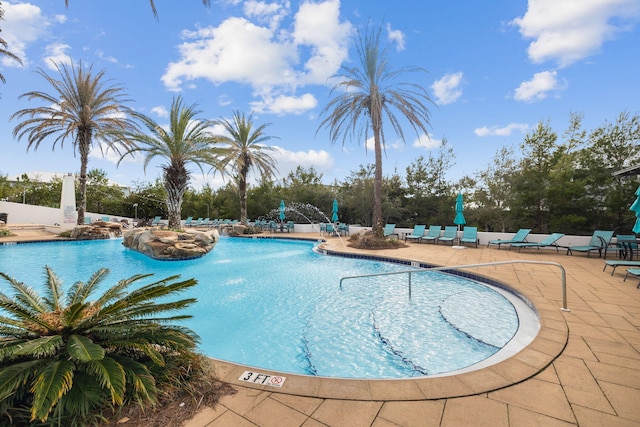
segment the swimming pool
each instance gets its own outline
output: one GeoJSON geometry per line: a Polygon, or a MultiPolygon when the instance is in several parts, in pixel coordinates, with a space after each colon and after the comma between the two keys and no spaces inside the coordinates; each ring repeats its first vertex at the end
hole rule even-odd
{"type": "Polygon", "coordinates": [[[25,244],[0,247],[0,270],[39,289],[44,280],[44,265],[50,265],[68,287],[77,280],[86,280],[101,266],[112,270],[105,286],[138,273],[155,273],[155,280],[179,273],[184,278],[196,277],[200,283],[192,292],[199,302],[187,310],[195,317],[186,324],[201,336],[201,352],[213,357],[254,367],[299,374],[349,378],[403,378],[450,373],[489,363],[500,353],[518,351],[510,346],[516,341],[521,345],[534,337],[537,330],[535,313],[508,293],[496,291],[476,282],[437,272],[414,275],[412,298],[408,299],[406,275],[353,281],[339,291],[340,277],[403,270],[408,266],[366,260],[324,256],[313,251],[314,242],[266,239],[236,239],[223,237],[211,254],[196,260],[167,262],[157,261],[123,247],[120,240],[25,244]]]}

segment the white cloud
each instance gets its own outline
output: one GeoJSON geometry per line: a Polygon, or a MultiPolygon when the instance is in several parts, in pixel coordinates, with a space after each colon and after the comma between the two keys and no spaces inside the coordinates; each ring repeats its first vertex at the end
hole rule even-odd
{"type": "MultiPolygon", "coordinates": [[[[4,20],[2,23],[2,36],[7,43],[7,49],[19,57],[26,66],[28,59],[26,54],[26,50],[29,44],[41,38],[46,32],[49,25],[47,18],[43,16],[40,8],[29,3],[14,4],[5,2],[2,6],[4,10],[4,20]]],[[[18,62],[3,55],[1,63],[5,66],[12,67],[21,66],[18,62]]]]}
{"type": "Polygon", "coordinates": [[[402,31],[398,30],[392,30],[391,25],[387,23],[386,29],[387,27],[388,37],[392,42],[396,43],[396,50],[401,51],[405,49],[405,41],[404,34],[402,31]]]}
{"type": "Polygon", "coordinates": [[[557,78],[557,71],[543,71],[545,72],[536,73],[531,80],[522,82],[519,87],[515,90],[514,99],[518,101],[531,102],[541,100],[547,97],[548,93],[551,91],[555,91],[564,89],[564,85],[560,84],[557,78]]]}
{"type": "Polygon", "coordinates": [[[295,171],[298,166],[305,168],[313,167],[317,171],[324,174],[330,172],[334,164],[334,159],[326,150],[290,151],[281,147],[274,147],[279,150],[272,155],[277,160],[278,177],[286,177],[290,172],[295,171]]]}
{"type": "Polygon", "coordinates": [[[455,102],[462,94],[462,90],[460,87],[463,81],[463,72],[457,72],[455,73],[450,73],[435,81],[431,86],[431,88],[436,98],[435,100],[436,104],[445,105],[455,102]]]}
{"type": "Polygon", "coordinates": [[[412,144],[413,147],[429,150],[440,147],[442,144],[442,140],[434,138],[430,135],[421,134],[412,144]]]}
{"type": "Polygon", "coordinates": [[[165,106],[156,106],[151,109],[151,112],[157,115],[158,117],[165,118],[169,117],[169,113],[165,106]]]}
{"type": "Polygon", "coordinates": [[[317,99],[311,94],[308,93],[298,97],[294,96],[278,96],[274,98],[269,97],[265,97],[260,101],[250,103],[252,110],[259,113],[266,112],[279,115],[288,114],[301,114],[316,107],[318,103],[317,99]]]}
{"type": "Polygon", "coordinates": [[[533,40],[527,49],[529,57],[535,64],[549,60],[555,61],[562,67],[589,56],[600,50],[605,41],[613,39],[619,32],[629,29],[640,16],[640,2],[636,0],[529,0],[528,9],[524,16],[516,18],[511,22],[517,27],[524,38],[533,40]]]}
{"type": "Polygon", "coordinates": [[[56,71],[57,69],[54,63],[71,65],[73,61],[71,57],[67,53],[67,51],[72,48],[69,45],[60,43],[54,43],[46,46],[45,51],[45,56],[44,61],[46,66],[50,69],[56,71]]]}
{"type": "Polygon", "coordinates": [[[276,28],[284,17],[288,14],[288,8],[286,4],[278,4],[277,2],[267,3],[262,1],[250,0],[245,2],[243,6],[244,12],[249,18],[254,18],[260,22],[267,23],[269,27],[276,28]]]}
{"type": "Polygon", "coordinates": [[[169,90],[179,91],[184,84],[203,78],[217,85],[228,82],[247,84],[253,88],[255,97],[261,99],[255,103],[264,111],[280,113],[290,108],[290,104],[299,104],[294,110],[308,108],[313,99],[308,95],[295,95],[296,88],[308,84],[327,84],[328,79],[337,72],[348,55],[348,45],[352,29],[351,24],[340,20],[340,2],[336,0],[328,0],[320,2],[303,2],[293,17],[292,26],[281,25],[280,19],[289,13],[289,2],[269,3],[254,1],[245,4],[245,12],[249,17],[230,17],[216,27],[209,27],[183,32],[184,43],[179,46],[180,59],[168,65],[161,80],[169,90]],[[267,26],[260,24],[265,20],[269,21],[267,26]]]}
{"type": "Polygon", "coordinates": [[[502,127],[495,126],[491,127],[484,127],[478,128],[474,130],[474,134],[481,137],[490,136],[510,136],[514,131],[518,131],[524,135],[529,129],[529,125],[524,123],[511,123],[507,125],[502,127]]]}

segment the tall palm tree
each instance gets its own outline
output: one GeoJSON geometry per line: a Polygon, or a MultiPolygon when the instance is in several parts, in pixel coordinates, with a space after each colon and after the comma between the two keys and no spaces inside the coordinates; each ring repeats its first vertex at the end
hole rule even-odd
{"type": "Polygon", "coordinates": [[[210,124],[209,120],[195,118],[202,112],[196,109],[197,105],[185,106],[181,97],[179,96],[173,99],[170,112],[170,121],[168,130],[159,125],[151,118],[142,114],[136,114],[150,133],[146,134],[141,132],[128,133],[127,138],[134,142],[121,157],[120,162],[125,156],[140,153],[145,156],[144,167],[145,171],[151,161],[157,157],[161,158],[165,161],[162,166],[169,228],[180,228],[181,211],[184,195],[188,187],[191,173],[187,168],[189,164],[196,164],[202,172],[204,165],[216,165],[215,138],[207,131],[210,124]]]}
{"type": "Polygon", "coordinates": [[[263,143],[277,137],[266,135],[265,130],[271,123],[263,124],[254,128],[253,113],[248,116],[238,111],[234,111],[231,119],[220,118],[213,123],[223,127],[227,134],[218,136],[217,141],[225,145],[223,154],[220,159],[221,167],[230,169],[230,173],[235,177],[241,210],[240,219],[241,223],[247,225],[247,178],[251,169],[255,169],[264,177],[271,177],[277,169],[275,165],[276,161],[269,152],[279,151],[274,147],[263,145],[263,143]]]}
{"type": "Polygon", "coordinates": [[[19,97],[40,101],[45,105],[19,110],[10,117],[24,119],[13,129],[13,135],[19,139],[26,137],[28,141],[27,151],[33,146],[36,151],[42,142],[52,141],[53,150],[59,142],[61,149],[66,139],[71,139],[75,153],[79,154],[80,160],[79,188],[80,200],[78,208],[78,225],[84,224],[86,205],[86,186],[89,155],[96,142],[104,154],[103,143],[118,153],[121,147],[127,145],[128,141],[122,139],[121,133],[136,129],[136,124],[131,118],[132,111],[123,104],[129,101],[121,85],[108,85],[104,70],[94,73],[91,66],[85,68],[80,62],[78,66],[53,62],[60,76],[56,78],[48,74],[41,68],[36,71],[49,82],[55,91],[51,94],[40,91],[30,91],[19,97]]]}
{"type": "Polygon", "coordinates": [[[109,271],[103,268],[94,273],[87,282],[78,281],[65,292],[61,281],[51,269],[46,267],[46,281],[42,295],[30,287],[0,272],[0,277],[8,283],[0,294],[0,421],[4,426],[10,416],[13,425],[31,425],[28,420],[59,425],[63,419],[65,425],[95,425],[91,418],[110,405],[117,406],[133,401],[145,406],[155,403],[161,375],[173,376],[168,367],[181,356],[187,359],[194,356],[198,337],[192,330],[172,323],[192,316],[173,313],[195,303],[194,298],[158,302],[154,300],[176,294],[197,284],[194,279],[180,281],[174,276],[147,284],[142,284],[150,275],[137,275],[119,281],[92,300],[109,271]],[[162,373],[159,367],[167,367],[162,373]]]}
{"type": "Polygon", "coordinates": [[[383,237],[382,213],[382,150],[385,143],[384,122],[388,121],[398,136],[405,141],[400,119],[393,113],[395,109],[406,119],[417,134],[421,131],[428,136],[427,128],[430,124],[430,112],[426,104],[432,102],[426,90],[420,85],[395,81],[399,76],[407,72],[426,71],[419,67],[406,67],[394,70],[388,60],[388,47],[382,47],[380,38],[383,27],[374,30],[367,27],[364,34],[357,33],[356,47],[359,61],[359,67],[349,68],[343,67],[341,72],[335,76],[339,81],[330,92],[341,91],[327,105],[321,113],[326,116],[317,129],[324,127],[329,129],[330,139],[334,144],[341,136],[343,146],[349,136],[361,143],[366,143],[371,129],[374,140],[375,164],[374,187],[374,203],[372,217],[373,231],[376,236],[383,237]]]}

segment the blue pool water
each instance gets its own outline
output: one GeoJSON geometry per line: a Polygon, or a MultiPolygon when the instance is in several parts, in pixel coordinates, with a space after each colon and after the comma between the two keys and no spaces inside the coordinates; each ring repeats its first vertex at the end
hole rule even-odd
{"type": "MultiPolygon", "coordinates": [[[[520,322],[512,302],[502,294],[480,283],[437,272],[413,275],[412,299],[408,298],[406,275],[349,281],[339,290],[340,277],[403,270],[408,266],[374,261],[327,256],[313,252],[313,242],[267,239],[236,239],[222,237],[215,249],[202,259],[183,261],[157,261],[123,247],[120,239],[100,241],[25,244],[0,246],[0,271],[41,290],[44,281],[44,265],[50,265],[68,287],[78,280],[86,281],[98,268],[107,267],[112,271],[104,286],[139,273],[154,273],[154,280],[178,274],[183,278],[196,278],[200,284],[179,297],[194,296],[199,301],[187,311],[195,317],[185,323],[201,336],[200,351],[209,356],[250,366],[291,373],[350,378],[403,378],[444,373],[459,370],[489,358],[513,339],[520,322]]],[[[0,290],[7,289],[3,281],[0,290]]]]}

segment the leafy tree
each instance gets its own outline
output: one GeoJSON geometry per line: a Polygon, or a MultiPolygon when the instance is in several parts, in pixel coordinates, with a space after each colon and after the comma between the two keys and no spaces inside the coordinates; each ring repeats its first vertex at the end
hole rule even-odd
{"type": "Polygon", "coordinates": [[[532,225],[534,232],[543,233],[548,232],[550,216],[548,194],[550,175],[555,159],[557,136],[548,123],[539,122],[535,130],[527,134],[520,147],[523,154],[519,167],[519,173],[514,176],[514,198],[512,206],[515,215],[523,221],[532,225]]]}
{"type": "Polygon", "coordinates": [[[478,180],[473,196],[477,205],[478,217],[486,230],[505,232],[520,228],[524,228],[529,224],[520,220],[515,221],[510,214],[511,210],[510,204],[513,198],[511,182],[517,167],[513,149],[509,147],[501,147],[496,153],[487,168],[477,173],[478,180]]]}
{"type": "Polygon", "coordinates": [[[431,101],[425,89],[417,84],[397,82],[397,78],[407,72],[425,71],[418,67],[409,67],[392,70],[388,58],[388,47],[381,46],[382,26],[376,31],[368,28],[356,41],[356,46],[360,67],[348,68],[344,67],[342,72],[335,77],[340,80],[331,90],[341,92],[331,100],[321,113],[327,116],[318,127],[328,127],[331,141],[342,139],[343,146],[349,137],[366,144],[370,130],[373,135],[375,159],[375,171],[373,191],[373,233],[380,238],[383,234],[382,207],[382,152],[385,141],[384,125],[385,120],[389,122],[397,135],[404,141],[405,139],[400,121],[394,112],[395,109],[407,120],[418,136],[420,131],[427,135],[427,127],[430,123],[430,112],[426,104],[431,101]]]}
{"type": "Polygon", "coordinates": [[[343,218],[348,218],[350,223],[357,224],[367,227],[372,226],[373,193],[375,169],[375,165],[371,164],[367,165],[361,165],[357,171],[352,171],[342,184],[339,191],[339,198],[343,201],[341,209],[343,218]]]}
{"type": "Polygon", "coordinates": [[[182,98],[178,96],[173,99],[170,111],[169,131],[165,129],[148,116],[141,114],[136,114],[150,133],[134,132],[126,133],[127,138],[134,142],[121,157],[120,162],[128,155],[143,154],[145,158],[144,165],[145,170],[151,161],[157,157],[164,161],[162,168],[169,228],[179,229],[181,225],[181,211],[184,194],[187,190],[191,174],[188,168],[190,164],[197,165],[203,171],[202,165],[216,165],[215,140],[208,130],[210,122],[196,117],[202,112],[196,109],[196,104],[189,106],[184,106],[182,98]]]}
{"type": "Polygon", "coordinates": [[[129,117],[132,112],[124,104],[127,100],[121,86],[115,85],[107,86],[104,70],[93,74],[92,66],[83,67],[81,62],[77,66],[53,62],[61,78],[56,78],[46,73],[41,67],[37,71],[55,89],[53,94],[37,91],[27,92],[19,97],[43,102],[43,106],[19,110],[10,119],[24,119],[13,129],[13,135],[19,139],[26,137],[28,141],[27,151],[33,146],[36,150],[43,141],[49,141],[49,137],[56,136],[53,140],[53,149],[59,142],[61,149],[66,139],[71,139],[74,149],[80,157],[78,224],[84,224],[84,217],[86,209],[86,189],[89,155],[95,144],[103,151],[102,142],[118,153],[121,147],[129,143],[120,137],[125,132],[136,128],[135,124],[129,117]]]}
{"type": "Polygon", "coordinates": [[[604,227],[620,230],[629,230],[633,227],[634,215],[627,209],[635,198],[634,193],[637,187],[637,182],[630,180],[614,180],[611,174],[618,170],[640,163],[640,116],[622,111],[613,123],[608,121],[588,134],[588,146],[582,153],[580,169],[588,171],[585,179],[590,201],[593,206],[605,207],[594,212],[597,217],[597,223],[604,227]]]}
{"type": "Polygon", "coordinates": [[[77,282],[65,293],[59,278],[47,267],[44,294],[40,295],[34,289],[0,272],[0,276],[8,283],[12,296],[0,292],[0,308],[4,313],[0,318],[0,413],[3,418],[9,416],[15,425],[25,425],[24,413],[27,409],[29,421],[53,424],[85,425],[96,422],[95,414],[109,405],[118,406],[128,402],[136,402],[144,406],[155,403],[158,392],[158,378],[168,374],[158,369],[174,359],[194,353],[198,338],[190,329],[170,324],[192,316],[167,313],[185,308],[196,301],[192,298],[170,301],[163,299],[196,285],[195,279],[180,281],[174,276],[151,283],[139,285],[151,275],[136,275],[118,282],[94,300],[90,300],[108,273],[107,269],[100,269],[86,282],[77,282]]]}
{"type": "Polygon", "coordinates": [[[407,209],[411,212],[413,224],[444,224],[452,222],[453,218],[454,199],[451,185],[446,178],[446,173],[454,163],[454,154],[452,149],[448,144],[445,137],[439,148],[437,154],[429,153],[429,157],[419,156],[406,170],[407,192],[407,209]]]}
{"type": "Polygon", "coordinates": [[[220,169],[229,168],[236,184],[240,205],[240,223],[247,225],[247,180],[249,172],[254,168],[263,176],[271,177],[276,170],[275,159],[270,153],[278,150],[274,147],[263,145],[263,143],[275,137],[266,134],[265,130],[271,124],[264,124],[254,127],[252,113],[248,116],[238,111],[234,111],[231,119],[218,118],[214,123],[222,126],[226,133],[217,137],[218,141],[226,146],[220,160],[220,169]]]}

